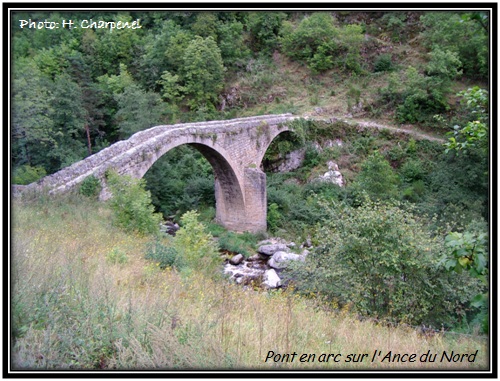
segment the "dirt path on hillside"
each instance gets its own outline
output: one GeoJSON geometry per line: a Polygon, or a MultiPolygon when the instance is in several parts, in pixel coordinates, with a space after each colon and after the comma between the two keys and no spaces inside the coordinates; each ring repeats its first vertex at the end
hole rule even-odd
{"type": "Polygon", "coordinates": [[[335,117],[333,116],[329,118],[321,117],[307,116],[307,118],[318,120],[334,122],[332,121],[342,121],[351,125],[358,125],[364,128],[385,129],[414,136],[415,138],[422,139],[444,143],[448,140],[441,138],[413,130],[412,126],[404,127],[398,127],[387,125],[382,124],[372,121],[368,121],[360,119],[350,118],[348,119],[335,117]]]}

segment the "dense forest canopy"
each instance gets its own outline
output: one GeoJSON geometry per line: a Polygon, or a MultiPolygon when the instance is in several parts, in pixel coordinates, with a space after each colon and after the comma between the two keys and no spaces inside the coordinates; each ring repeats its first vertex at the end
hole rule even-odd
{"type": "MultiPolygon", "coordinates": [[[[27,179],[14,178],[24,182],[34,180],[41,174],[54,172],[140,130],[160,124],[232,117],[260,102],[274,80],[261,74],[272,69],[273,57],[281,55],[310,69],[302,72],[312,80],[324,76],[345,77],[368,76],[372,73],[390,73],[387,86],[380,88],[380,94],[363,107],[373,109],[375,114],[394,109],[395,119],[402,123],[427,123],[435,114],[446,115],[450,108],[448,98],[452,93],[452,80],[459,79],[482,82],[488,80],[489,29],[488,13],[478,12],[197,12],[193,11],[107,12],[96,11],[62,12],[12,13],[12,167],[32,175],[27,179]],[[139,21],[140,28],[117,29],[80,27],[82,20],[130,23],[139,21]],[[25,22],[48,21],[61,24],[59,28],[31,28],[25,22]],[[393,51],[393,46],[405,42],[419,53],[393,51]],[[234,83],[240,83],[239,93],[228,96],[234,83]],[[68,28],[70,20],[77,28],[68,28]],[[404,56],[413,55],[413,61],[404,56]]],[[[353,101],[359,100],[359,89],[352,88],[353,101]]],[[[270,94],[275,102],[286,100],[274,94],[270,94]]]]}

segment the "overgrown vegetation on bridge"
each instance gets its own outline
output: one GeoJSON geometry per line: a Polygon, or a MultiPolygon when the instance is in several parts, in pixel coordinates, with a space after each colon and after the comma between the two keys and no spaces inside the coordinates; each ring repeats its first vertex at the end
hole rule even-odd
{"type": "MultiPolygon", "coordinates": [[[[257,241],[265,236],[227,232],[215,223],[214,174],[208,161],[192,147],[181,146],[168,152],[138,181],[109,173],[116,195],[109,203],[98,203],[99,182],[91,176],[81,185],[79,194],[13,203],[12,290],[13,359],[17,367],[50,369],[225,368],[261,367],[266,350],[289,351],[299,347],[305,351],[367,351],[375,348],[400,351],[454,348],[465,353],[486,349],[483,334],[488,333],[489,221],[489,15],[485,12],[364,12],[110,12],[91,16],[95,19],[130,21],[140,19],[141,29],[104,30],[80,29],[29,30],[18,28],[21,19],[90,19],[86,12],[15,13],[12,22],[12,183],[28,184],[153,125],[289,112],[318,119],[296,121],[291,132],[281,134],[268,149],[262,168],[267,173],[268,233],[299,242],[310,240],[314,246],[305,263],[296,262],[283,271],[289,288],[261,294],[231,286],[218,272],[219,249],[251,255],[257,241]],[[273,169],[293,150],[304,150],[301,166],[285,173],[273,169]],[[343,174],[344,186],[317,180],[334,160],[343,174]],[[429,338],[402,324],[427,326],[472,336],[446,335],[429,338]],[[177,237],[161,235],[156,227],[161,217],[182,224],[177,237]],[[394,129],[369,128],[366,118],[394,129]]],[[[485,368],[485,362],[465,366],[485,368]]]]}

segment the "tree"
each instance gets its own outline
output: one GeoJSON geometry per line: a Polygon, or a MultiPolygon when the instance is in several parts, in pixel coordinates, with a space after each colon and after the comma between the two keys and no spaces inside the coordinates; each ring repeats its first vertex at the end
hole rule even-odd
{"type": "Polygon", "coordinates": [[[33,61],[24,59],[20,59],[15,62],[13,70],[12,95],[12,160],[14,166],[25,164],[32,166],[42,166],[49,173],[52,169],[46,155],[53,147],[55,143],[54,128],[54,123],[51,117],[53,110],[53,96],[50,91],[50,81],[42,74],[33,61]]]}
{"type": "MultiPolygon", "coordinates": [[[[95,49],[96,59],[95,63],[100,70],[100,74],[116,74],[119,70],[119,64],[124,64],[131,68],[136,63],[135,56],[139,46],[142,29],[137,29],[126,28],[122,29],[117,29],[110,33],[109,29],[97,29],[96,34],[96,40],[95,49]]],[[[133,22],[131,16],[126,14],[104,14],[100,17],[106,21],[112,21],[133,22]]]]}
{"type": "MultiPolygon", "coordinates": [[[[385,103],[386,107],[396,108],[395,116],[398,122],[403,123],[421,123],[427,121],[433,116],[448,110],[447,96],[450,90],[450,79],[439,75],[427,76],[421,73],[414,67],[410,66],[404,72],[394,73],[389,77],[389,82],[387,87],[380,89],[381,101],[385,103]]],[[[434,72],[434,64],[427,67],[434,72]]]]}
{"type": "Polygon", "coordinates": [[[161,98],[157,93],[144,91],[136,83],[125,88],[123,92],[115,95],[118,106],[117,112],[115,116],[117,124],[119,128],[121,139],[126,139],[135,133],[142,130],[161,124],[164,107],[162,103],[161,98]]]}
{"type": "Polygon", "coordinates": [[[182,58],[184,51],[192,37],[190,33],[184,30],[172,20],[168,20],[161,23],[161,30],[154,33],[151,32],[144,37],[143,42],[143,53],[140,59],[139,65],[141,74],[139,79],[145,88],[155,88],[160,77],[166,70],[174,74],[178,72],[182,64],[182,58]]]}
{"type": "Polygon", "coordinates": [[[453,12],[430,12],[423,15],[420,19],[424,28],[422,35],[426,46],[434,50],[439,49],[456,53],[461,63],[464,74],[472,78],[478,78],[487,79],[489,71],[489,34],[486,25],[487,17],[484,13],[476,12],[467,12],[463,13],[453,12]]]}
{"type": "Polygon", "coordinates": [[[205,38],[208,37],[212,37],[216,42],[218,37],[218,25],[220,22],[217,17],[213,12],[201,12],[196,15],[196,20],[190,27],[194,35],[200,36],[205,38]]]}
{"type": "Polygon", "coordinates": [[[327,54],[330,56],[338,50],[338,47],[334,40],[339,34],[339,30],[335,27],[333,17],[328,12],[317,12],[303,19],[297,27],[293,29],[292,24],[288,22],[284,23],[282,42],[282,49],[285,54],[297,60],[312,60],[315,54],[327,54]]]}
{"type": "MultiPolygon", "coordinates": [[[[471,276],[481,281],[485,288],[488,286],[488,262],[487,239],[486,233],[478,233],[466,232],[462,233],[456,232],[452,232],[446,236],[445,241],[447,252],[443,257],[442,262],[448,271],[453,271],[460,273],[464,270],[468,272],[471,276]]],[[[475,295],[471,302],[472,306],[479,309],[479,312],[476,321],[480,323],[483,333],[488,333],[489,325],[488,313],[489,309],[489,302],[488,292],[482,292],[475,295]]]]}
{"type": "Polygon", "coordinates": [[[152,127],[161,123],[165,109],[165,106],[162,101],[160,95],[151,91],[144,91],[135,81],[127,69],[126,65],[120,64],[120,75],[107,75],[99,77],[98,79],[105,90],[112,93],[113,98],[116,103],[116,111],[114,119],[118,127],[119,135],[120,139],[126,139],[136,132],[152,127]]]}
{"type": "Polygon", "coordinates": [[[452,151],[465,153],[471,149],[479,149],[485,156],[488,152],[488,145],[489,141],[488,136],[489,129],[488,124],[488,92],[476,86],[460,93],[456,95],[462,96],[461,104],[468,112],[467,118],[469,119],[463,127],[455,125],[452,131],[448,133],[449,141],[445,144],[446,148],[446,152],[452,151]]]}
{"type": "Polygon", "coordinates": [[[306,62],[313,72],[316,73],[330,69],[336,66],[357,73],[361,71],[360,59],[361,61],[360,50],[363,40],[362,28],[358,25],[348,25],[342,28],[336,27],[332,16],[326,12],[316,12],[311,15],[303,19],[298,26],[294,29],[291,23],[285,22],[282,29],[282,48],[284,53],[296,60],[306,62]]]}
{"type": "Polygon", "coordinates": [[[182,71],[185,91],[188,98],[188,103],[191,108],[195,110],[204,106],[212,109],[217,101],[218,96],[223,87],[224,73],[225,69],[223,64],[220,50],[212,37],[204,38],[197,36],[189,44],[183,56],[183,66],[182,71]]]}
{"type": "Polygon", "coordinates": [[[55,169],[60,169],[84,158],[86,153],[85,146],[86,146],[85,129],[87,115],[83,103],[83,93],[81,88],[78,84],[74,82],[68,74],[64,73],[56,76],[53,86],[53,111],[51,115],[54,125],[54,133],[55,143],[52,149],[47,155],[52,160],[55,169]]]}
{"type": "Polygon", "coordinates": [[[247,27],[250,32],[252,40],[251,44],[254,51],[261,52],[267,54],[272,53],[279,43],[278,36],[283,22],[286,18],[286,14],[282,12],[249,12],[247,27]]]}
{"type": "Polygon", "coordinates": [[[238,21],[233,22],[220,22],[218,26],[218,45],[221,51],[221,56],[225,66],[232,67],[243,64],[244,59],[249,56],[250,52],[244,41],[244,35],[243,31],[244,27],[242,23],[238,21]]]}

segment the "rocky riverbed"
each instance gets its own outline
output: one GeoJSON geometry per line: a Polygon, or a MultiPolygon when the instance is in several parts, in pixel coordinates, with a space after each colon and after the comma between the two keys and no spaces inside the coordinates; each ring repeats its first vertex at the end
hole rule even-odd
{"type": "Polygon", "coordinates": [[[282,286],[280,274],[290,261],[305,261],[308,254],[309,254],[310,242],[306,242],[298,248],[294,242],[287,243],[280,239],[270,239],[258,243],[257,253],[245,259],[242,254],[236,254],[229,258],[224,267],[224,273],[228,274],[232,280],[239,284],[261,287],[268,289],[274,289],[282,286]]]}

